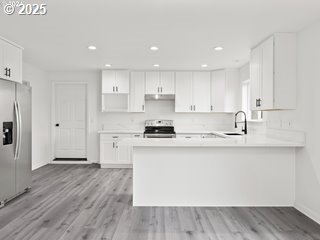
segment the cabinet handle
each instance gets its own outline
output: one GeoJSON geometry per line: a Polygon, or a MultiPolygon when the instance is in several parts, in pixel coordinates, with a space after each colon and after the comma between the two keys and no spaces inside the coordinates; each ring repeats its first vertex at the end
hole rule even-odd
{"type": "Polygon", "coordinates": [[[213,111],[213,106],[211,104],[211,111],[213,111]]]}
{"type": "Polygon", "coordinates": [[[134,137],[140,137],[140,135],[134,135],[134,137]]]}
{"type": "Polygon", "coordinates": [[[161,86],[161,94],[163,90],[163,89],[161,86]]]}
{"type": "Polygon", "coordinates": [[[113,138],[118,138],[118,136],[113,136],[113,138]]]}
{"type": "Polygon", "coordinates": [[[11,77],[11,69],[12,68],[8,69],[8,76],[11,77]]]}
{"type": "Polygon", "coordinates": [[[193,109],[192,104],[190,107],[191,112],[193,109]]]}
{"type": "Polygon", "coordinates": [[[195,109],[193,109],[195,112],[196,109],[195,108],[195,104],[193,108],[195,109]]]}
{"type": "Polygon", "coordinates": [[[144,111],[144,105],[142,105],[142,111],[144,111]]]}
{"type": "Polygon", "coordinates": [[[159,93],[160,92],[159,88],[160,90],[159,86],[157,92],[159,93]]]}
{"type": "Polygon", "coordinates": [[[113,141],[113,148],[115,148],[115,143],[113,141]]]}
{"type": "Polygon", "coordinates": [[[5,70],[5,74],[3,75],[7,76],[8,72],[7,74],[8,68],[3,69],[5,70]]]}
{"type": "Polygon", "coordinates": [[[116,92],[118,92],[118,86],[116,86],[116,92]]]}
{"type": "Polygon", "coordinates": [[[261,107],[261,101],[263,100],[259,99],[256,99],[256,107],[261,107]]]}
{"type": "Polygon", "coordinates": [[[115,87],[113,85],[113,92],[115,92],[115,87]]]}

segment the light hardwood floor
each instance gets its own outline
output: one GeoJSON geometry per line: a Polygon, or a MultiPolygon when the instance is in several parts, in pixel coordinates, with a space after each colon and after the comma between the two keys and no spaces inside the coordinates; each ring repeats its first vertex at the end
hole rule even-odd
{"type": "Polygon", "coordinates": [[[261,239],[280,240],[303,240],[320,239],[320,226],[293,208],[208,208],[186,207],[151,207],[136,208],[132,207],[132,170],[124,169],[101,169],[93,165],[48,165],[33,172],[33,187],[31,191],[6,205],[0,212],[0,240],[12,239],[50,240],[56,239],[63,240],[72,239],[79,240],[83,239],[124,240],[189,240],[193,239],[200,240],[227,240],[236,239],[257,240],[261,239]]]}

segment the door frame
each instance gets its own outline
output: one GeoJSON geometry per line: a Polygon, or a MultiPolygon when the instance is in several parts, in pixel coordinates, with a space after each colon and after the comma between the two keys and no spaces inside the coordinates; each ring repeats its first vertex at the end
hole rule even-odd
{"type": "MultiPolygon", "coordinates": [[[[88,83],[86,82],[82,82],[62,81],[54,81],[53,83],[52,81],[51,104],[51,159],[50,163],[56,163],[52,161],[55,159],[55,146],[56,142],[55,125],[55,111],[56,103],[55,105],[56,97],[55,98],[56,93],[57,85],[81,85],[85,86],[86,101],[85,102],[86,107],[85,116],[86,114],[85,121],[85,133],[86,131],[85,138],[85,155],[87,159],[87,161],[82,163],[86,164],[91,163],[88,158],[88,147],[89,127],[89,116],[88,105],[89,107],[88,100],[88,83]]],[[[67,162],[71,164],[75,162],[69,161],[67,162]]],[[[66,163],[63,161],[59,161],[59,163],[66,163]]],[[[82,162],[81,163],[80,161],[75,164],[81,164],[82,162]]]]}

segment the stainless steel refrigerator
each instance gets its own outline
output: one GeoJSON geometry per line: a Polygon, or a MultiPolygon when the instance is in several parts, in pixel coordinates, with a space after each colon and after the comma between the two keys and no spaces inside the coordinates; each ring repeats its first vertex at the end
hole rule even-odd
{"type": "Polygon", "coordinates": [[[23,193],[31,188],[31,105],[31,87],[26,84],[19,84],[3,80],[0,79],[0,127],[2,131],[2,139],[0,143],[0,208],[3,207],[6,202],[23,193]]]}

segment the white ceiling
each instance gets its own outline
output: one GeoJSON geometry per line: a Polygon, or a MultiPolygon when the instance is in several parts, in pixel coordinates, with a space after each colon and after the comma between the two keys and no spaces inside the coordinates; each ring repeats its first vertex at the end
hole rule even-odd
{"type": "MultiPolygon", "coordinates": [[[[46,16],[19,16],[15,14],[9,17],[0,12],[0,35],[21,45],[25,48],[24,59],[46,70],[85,70],[102,69],[106,63],[111,63],[113,68],[146,69],[154,69],[153,64],[160,64],[160,69],[201,69],[200,64],[208,64],[208,69],[215,69],[227,67],[237,67],[242,65],[248,60],[250,48],[269,35],[274,32],[296,32],[320,18],[320,0],[314,0],[90,0],[46,0],[48,12],[46,16]],[[214,46],[223,46],[226,50],[219,52],[213,51],[214,46]],[[153,45],[159,46],[160,50],[154,53],[148,49],[153,45]],[[91,51],[87,49],[87,45],[96,45],[97,51],[91,51]]],[[[29,2],[44,2],[38,0],[29,2]]]]}

